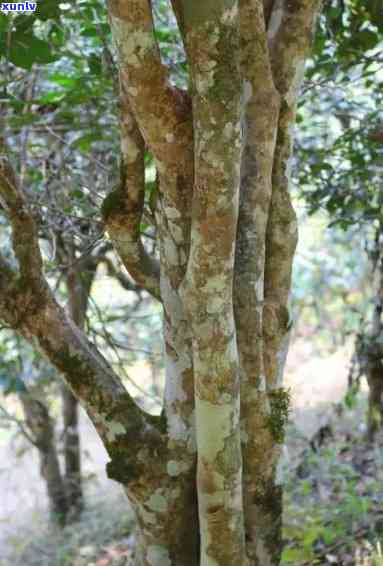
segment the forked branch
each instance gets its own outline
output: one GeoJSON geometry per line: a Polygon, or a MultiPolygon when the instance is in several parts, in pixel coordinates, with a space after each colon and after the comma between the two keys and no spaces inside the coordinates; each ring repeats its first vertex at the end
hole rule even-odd
{"type": "Polygon", "coordinates": [[[137,284],[160,300],[159,277],[159,262],[147,252],[141,240],[140,227],[144,207],[145,191],[145,144],[135,119],[130,109],[128,98],[122,84],[121,106],[121,143],[122,157],[120,186],[108,195],[103,204],[103,214],[108,232],[119,255],[125,267],[137,284]]]}

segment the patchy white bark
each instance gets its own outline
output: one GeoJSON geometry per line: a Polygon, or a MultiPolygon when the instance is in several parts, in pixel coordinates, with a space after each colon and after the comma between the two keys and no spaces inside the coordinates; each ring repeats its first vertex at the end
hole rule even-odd
{"type": "Polygon", "coordinates": [[[148,416],[135,405],[108,364],[59,307],[44,278],[35,224],[7,161],[1,161],[0,200],[10,218],[19,268],[17,272],[0,256],[0,318],[39,346],[59,369],[92,418],[110,454],[109,475],[123,484],[138,518],[136,564],[141,566],[252,565],[278,565],[281,551],[281,488],[278,467],[289,398],[282,381],[290,325],[288,307],[292,260],[297,239],[296,220],[289,196],[291,153],[297,98],[318,7],[318,0],[205,0],[201,2],[171,0],[186,48],[191,78],[190,93],[171,87],[155,38],[150,0],[108,0],[109,15],[118,57],[122,98],[122,175],[119,190],[106,200],[103,211],[108,233],[131,276],[163,303],[166,356],[166,383],[163,416],[156,418],[148,416]],[[144,192],[144,154],[146,147],[153,153],[160,188],[155,208],[160,254],[160,266],[144,251],[139,232],[144,192]]]}
{"type": "Polygon", "coordinates": [[[195,179],[193,199],[190,254],[183,291],[193,335],[193,353],[198,465],[197,480],[201,542],[201,565],[246,563],[242,500],[242,469],[239,420],[239,376],[235,326],[233,314],[232,288],[234,269],[235,236],[237,225],[239,190],[239,167],[241,156],[241,90],[240,86],[238,8],[237,2],[217,2],[185,8],[184,27],[195,93],[193,100],[195,148],[195,179]],[[221,544],[220,536],[225,538],[225,545],[221,544]]]}

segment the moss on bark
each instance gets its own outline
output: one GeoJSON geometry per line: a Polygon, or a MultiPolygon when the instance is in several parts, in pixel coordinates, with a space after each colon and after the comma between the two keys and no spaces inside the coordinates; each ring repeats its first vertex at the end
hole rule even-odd
{"type": "Polygon", "coordinates": [[[279,388],[268,393],[270,402],[271,412],[267,419],[267,425],[275,440],[278,444],[282,444],[284,442],[285,430],[289,415],[291,395],[289,391],[283,388],[279,388]]]}

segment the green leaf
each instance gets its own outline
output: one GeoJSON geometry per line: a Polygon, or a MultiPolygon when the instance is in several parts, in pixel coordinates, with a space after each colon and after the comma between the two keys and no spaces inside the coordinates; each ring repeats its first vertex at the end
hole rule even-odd
{"type": "Polygon", "coordinates": [[[40,119],[39,115],[35,113],[27,112],[28,113],[21,114],[14,116],[9,119],[9,124],[13,127],[21,127],[26,126],[32,124],[38,120],[40,119]]]}
{"type": "Polygon", "coordinates": [[[301,549],[295,548],[287,548],[283,550],[282,559],[282,563],[294,564],[296,566],[298,563],[304,559],[304,553],[301,549]]]}
{"type": "Polygon", "coordinates": [[[5,16],[4,14],[0,14],[0,32],[5,32],[8,30],[9,24],[9,17],[5,16]]]}
{"type": "Polygon", "coordinates": [[[379,41],[379,37],[378,34],[370,30],[364,30],[360,32],[353,39],[353,41],[357,41],[363,48],[367,50],[371,49],[375,47],[379,41]]]}
{"type": "Polygon", "coordinates": [[[55,73],[49,76],[49,80],[55,83],[68,89],[75,87],[76,83],[76,78],[70,77],[70,76],[58,73],[55,73]]]}
{"type": "Polygon", "coordinates": [[[97,55],[93,53],[92,53],[88,59],[88,63],[90,72],[94,75],[100,75],[102,72],[102,67],[101,58],[97,55]]]}
{"type": "Polygon", "coordinates": [[[94,133],[90,134],[87,134],[83,135],[78,138],[72,143],[72,147],[80,149],[82,151],[87,153],[91,149],[92,143],[103,140],[102,139],[102,137],[100,133],[94,133]]]}
{"type": "Polygon", "coordinates": [[[18,32],[12,34],[10,48],[8,54],[9,61],[18,67],[28,70],[30,70],[34,63],[41,64],[46,64],[52,62],[56,59],[55,55],[52,53],[50,44],[46,41],[40,39],[30,33],[16,33],[18,32]]]}

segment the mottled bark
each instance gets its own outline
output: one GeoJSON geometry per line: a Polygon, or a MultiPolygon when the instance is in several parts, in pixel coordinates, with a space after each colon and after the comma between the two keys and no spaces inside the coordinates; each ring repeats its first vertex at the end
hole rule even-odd
{"type": "MultiPolygon", "coordinates": [[[[281,490],[278,467],[288,406],[288,393],[283,389],[282,378],[290,326],[288,308],[292,261],[297,239],[295,215],[290,202],[289,187],[292,140],[298,91],[319,5],[316,0],[206,0],[199,2],[172,0],[187,55],[191,82],[190,94],[171,85],[156,42],[150,0],[108,0],[109,18],[118,57],[121,91],[121,142],[122,162],[120,187],[106,199],[103,209],[106,229],[128,272],[137,283],[163,302],[166,355],[166,382],[163,414],[158,418],[149,417],[134,404],[107,363],[61,310],[44,283],[35,232],[33,239],[35,265],[25,266],[27,281],[33,272],[40,293],[39,310],[32,299],[21,321],[1,299],[3,293],[12,290],[17,314],[21,303],[31,299],[26,290],[13,292],[18,276],[1,260],[0,289],[0,316],[25,335],[37,338],[40,346],[60,370],[93,419],[110,454],[109,475],[123,484],[139,520],[135,564],[143,566],[254,564],[258,566],[279,565],[281,549],[281,490]],[[145,192],[144,149],[153,154],[160,188],[154,211],[160,252],[159,264],[144,250],[139,231],[145,192]],[[28,315],[35,304],[35,316],[28,315]]],[[[16,242],[22,238],[13,202],[10,217],[16,242]]],[[[33,222],[28,214],[27,228],[33,232],[33,222]]]]}
{"type": "Polygon", "coordinates": [[[4,143],[1,143],[0,198],[11,224],[14,250],[19,265],[16,269],[1,258],[0,287],[0,315],[2,320],[30,341],[34,342],[48,358],[63,374],[69,387],[81,402],[97,429],[108,451],[113,455],[123,447],[128,438],[132,437],[133,445],[137,446],[144,437],[157,442],[160,450],[163,443],[161,439],[161,419],[148,415],[136,405],[109,364],[71,319],[55,299],[43,275],[41,254],[39,247],[35,222],[13,172],[4,143]]]}
{"type": "Polygon", "coordinates": [[[241,167],[241,189],[236,256],[235,285],[235,309],[241,369],[241,413],[242,447],[244,462],[244,496],[247,543],[247,550],[252,563],[262,565],[279,563],[281,547],[282,492],[278,470],[284,428],[288,411],[288,394],[282,388],[282,373],[287,351],[289,326],[288,297],[290,289],[292,261],[296,243],[296,224],[288,189],[290,171],[287,166],[291,153],[292,130],[300,77],[295,77],[297,61],[305,60],[310,42],[314,16],[317,10],[315,2],[295,3],[295,13],[291,16],[292,7],[283,2],[258,2],[254,0],[242,0],[240,4],[241,44],[241,60],[244,83],[243,93],[244,109],[243,121],[244,137],[244,149],[241,167]],[[302,21],[301,14],[303,9],[307,10],[302,21]],[[292,38],[291,26],[296,34],[292,38]]]}
{"type": "Polygon", "coordinates": [[[124,265],[137,284],[148,291],[156,298],[160,300],[159,275],[159,265],[157,260],[149,255],[144,246],[140,234],[140,225],[144,207],[145,187],[145,167],[144,162],[145,144],[136,122],[132,114],[126,92],[122,89],[121,100],[121,174],[120,185],[108,195],[103,204],[103,214],[108,232],[124,265]]]}
{"type": "Polygon", "coordinates": [[[160,53],[154,34],[153,20],[150,1],[132,0],[128,2],[122,0],[108,0],[110,24],[117,49],[120,72],[120,80],[129,99],[129,103],[144,139],[155,156],[158,171],[162,173],[165,167],[178,170],[180,166],[180,153],[188,153],[192,139],[190,104],[188,95],[170,84],[166,67],[161,62],[160,53]]]}
{"type": "Polygon", "coordinates": [[[239,170],[241,151],[239,42],[238,9],[237,2],[208,2],[195,5],[184,4],[185,29],[194,90],[193,113],[195,128],[195,181],[192,206],[191,249],[183,291],[193,335],[194,381],[198,460],[197,479],[201,541],[201,564],[246,564],[246,558],[242,500],[242,466],[239,421],[239,373],[232,296],[234,265],[235,237],[237,223],[239,191],[239,170]]]}
{"type": "Polygon", "coordinates": [[[50,507],[52,520],[63,526],[66,522],[68,509],[65,486],[60,470],[59,462],[54,435],[54,429],[53,422],[46,407],[40,400],[36,399],[28,392],[23,392],[20,397],[26,421],[27,426],[31,434],[31,438],[39,453],[41,474],[45,480],[50,507]]]}
{"type": "Polygon", "coordinates": [[[252,0],[241,0],[240,5],[242,53],[242,70],[244,78],[244,113],[243,117],[244,147],[241,169],[241,192],[236,254],[235,287],[235,309],[241,368],[241,414],[242,446],[244,462],[244,497],[247,543],[248,554],[253,563],[268,564],[273,556],[279,557],[280,549],[280,510],[277,504],[278,493],[273,480],[273,462],[276,443],[269,425],[271,410],[265,375],[263,334],[265,264],[266,258],[266,230],[269,213],[272,188],[272,173],[280,100],[273,81],[266,38],[264,17],[261,4],[252,0]],[[254,41],[254,37],[259,37],[259,41],[254,41]]]}
{"type": "Polygon", "coordinates": [[[110,3],[110,19],[119,58],[122,101],[121,147],[124,167],[122,174],[125,208],[120,225],[123,238],[135,238],[135,224],[129,220],[134,212],[134,199],[142,201],[144,193],[144,138],[155,159],[158,174],[159,190],[155,211],[161,260],[159,293],[153,293],[147,283],[138,277],[119,249],[118,240],[122,238],[110,229],[110,221],[116,213],[118,205],[112,210],[110,198],[106,203],[109,215],[105,217],[108,232],[131,276],[163,302],[166,380],[163,415],[167,430],[166,453],[161,473],[159,462],[145,473],[139,494],[131,484],[125,487],[136,511],[139,525],[136,564],[183,564],[192,566],[199,561],[199,540],[196,487],[194,481],[196,462],[194,419],[194,391],[191,334],[183,303],[179,294],[179,287],[185,273],[190,243],[190,208],[193,184],[193,136],[190,101],[186,93],[178,91],[168,83],[166,70],[160,62],[158,48],[154,39],[151,13],[145,2],[133,3],[131,12],[125,9],[122,2],[110,3]]]}

